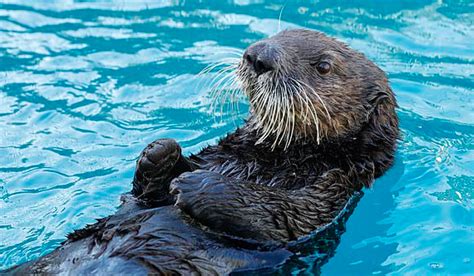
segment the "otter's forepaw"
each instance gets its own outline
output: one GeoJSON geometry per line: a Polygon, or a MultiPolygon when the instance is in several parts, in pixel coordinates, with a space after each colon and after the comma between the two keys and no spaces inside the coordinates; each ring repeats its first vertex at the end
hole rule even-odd
{"type": "Polygon", "coordinates": [[[227,183],[226,178],[219,174],[203,170],[196,170],[196,171],[184,173],[170,183],[170,193],[176,196],[176,205],[193,215],[199,215],[200,211],[205,211],[206,208],[205,204],[211,202],[215,205],[217,201],[224,197],[228,198],[232,195],[227,190],[228,181],[227,183]]]}
{"type": "Polygon", "coordinates": [[[180,159],[181,157],[181,149],[177,142],[171,139],[158,139],[147,146],[142,152],[137,162],[133,183],[133,188],[132,193],[136,196],[142,198],[154,198],[168,194],[168,186],[170,178],[174,177],[173,173],[173,169],[180,159]]]}
{"type": "Polygon", "coordinates": [[[249,190],[245,183],[242,183],[237,180],[223,176],[217,173],[203,170],[196,170],[196,171],[182,174],[171,182],[170,189],[170,193],[176,195],[176,205],[195,220],[217,231],[245,238],[249,238],[257,240],[269,240],[258,228],[253,228],[256,224],[253,222],[269,219],[260,217],[258,205],[258,195],[249,190]]]}

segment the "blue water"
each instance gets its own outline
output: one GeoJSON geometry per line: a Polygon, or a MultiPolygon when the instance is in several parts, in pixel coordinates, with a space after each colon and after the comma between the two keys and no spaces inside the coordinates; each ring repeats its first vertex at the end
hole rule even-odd
{"type": "Polygon", "coordinates": [[[397,95],[403,138],[400,142],[394,167],[366,193],[348,222],[347,229],[335,254],[321,270],[326,275],[355,274],[474,274],[474,46],[474,5],[472,1],[317,1],[289,3],[282,9],[284,2],[246,0],[220,1],[204,4],[168,0],[153,2],[107,1],[92,3],[80,1],[5,1],[0,6],[0,270],[27,261],[50,252],[63,241],[66,234],[113,213],[119,205],[119,194],[129,191],[136,157],[146,144],[160,137],[173,137],[182,144],[186,153],[195,152],[235,128],[245,115],[247,103],[241,102],[240,113],[225,109],[222,117],[217,119],[210,114],[208,91],[197,83],[209,76],[196,76],[205,66],[233,51],[276,32],[281,11],[281,28],[305,27],[320,30],[345,42],[364,53],[388,73],[393,88],[397,95]]]}

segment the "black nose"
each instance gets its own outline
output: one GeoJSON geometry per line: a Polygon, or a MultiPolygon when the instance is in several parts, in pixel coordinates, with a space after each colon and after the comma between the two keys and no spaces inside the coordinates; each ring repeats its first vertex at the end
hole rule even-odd
{"type": "Polygon", "coordinates": [[[275,48],[271,45],[265,42],[259,42],[252,45],[248,48],[244,54],[244,58],[257,74],[259,75],[264,73],[275,69],[277,64],[277,52],[275,48]]]}

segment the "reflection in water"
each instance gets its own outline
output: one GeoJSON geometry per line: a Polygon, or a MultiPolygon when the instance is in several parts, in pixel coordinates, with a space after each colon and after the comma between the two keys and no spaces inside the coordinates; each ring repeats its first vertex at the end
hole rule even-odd
{"type": "MultiPolygon", "coordinates": [[[[31,1],[3,0],[0,8],[0,179],[0,269],[32,259],[51,251],[64,239],[65,234],[114,212],[121,193],[129,190],[136,156],[146,144],[159,137],[174,137],[183,145],[186,153],[194,152],[233,129],[245,115],[248,106],[242,100],[237,121],[228,109],[220,119],[208,113],[210,102],[207,92],[199,83],[213,76],[196,76],[204,67],[257,40],[277,32],[281,13],[281,28],[305,27],[323,31],[344,41],[367,55],[387,72],[398,97],[403,138],[400,142],[396,166],[364,195],[350,219],[335,254],[322,269],[322,273],[333,274],[356,273],[467,273],[474,270],[473,158],[474,119],[473,100],[474,50],[471,45],[474,39],[473,8],[468,1],[403,1],[380,4],[372,1],[311,1],[304,3],[265,1],[233,1],[209,3],[190,3],[182,1],[99,1],[95,2],[69,1],[31,1]]],[[[311,267],[315,256],[301,260],[295,267],[311,267]]]]}

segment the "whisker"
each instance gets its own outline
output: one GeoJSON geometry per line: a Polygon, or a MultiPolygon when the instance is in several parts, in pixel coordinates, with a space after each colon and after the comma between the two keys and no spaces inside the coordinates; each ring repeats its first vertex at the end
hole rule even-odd
{"type": "Polygon", "coordinates": [[[207,78],[204,83],[208,88],[211,100],[210,109],[209,111],[214,114],[220,114],[220,121],[222,122],[224,114],[225,114],[230,110],[234,124],[236,120],[234,109],[235,99],[234,95],[238,93],[241,89],[238,82],[237,73],[238,72],[241,59],[242,52],[236,52],[234,54],[239,56],[239,58],[225,58],[216,63],[210,65],[201,71],[199,75],[205,74],[211,72],[217,68],[220,68],[211,78],[207,78]],[[220,112],[216,112],[218,104],[220,107],[220,112]]]}
{"type": "Polygon", "coordinates": [[[307,84],[303,82],[302,83],[314,93],[312,94],[315,94],[325,110],[328,120],[331,120],[331,116],[325,104],[325,103],[319,95],[312,87],[307,84]]]}
{"type": "Polygon", "coordinates": [[[197,87],[200,91],[204,86],[209,86],[212,82],[212,78],[210,82],[209,79],[202,79],[201,77],[206,74],[210,73],[212,71],[217,67],[226,65],[228,65],[223,68],[217,71],[217,74],[222,71],[229,70],[233,69],[233,67],[238,67],[237,62],[234,62],[230,63],[226,61],[221,61],[210,65],[205,68],[199,73],[195,76],[200,79],[197,85],[197,87]]]}
{"type": "Polygon", "coordinates": [[[281,20],[283,11],[286,5],[286,2],[281,9],[279,14],[278,23],[278,32],[280,32],[281,28],[281,20]]]}
{"type": "MultiPolygon", "coordinates": [[[[316,109],[314,105],[311,101],[307,94],[308,93],[304,93],[303,88],[304,83],[298,80],[294,79],[293,79],[301,88],[301,89],[300,93],[297,93],[301,96],[302,95],[305,99],[306,104],[305,108],[310,111],[310,114],[316,124],[316,136],[317,144],[320,144],[320,125],[319,127],[320,122],[319,119],[317,115],[318,114],[316,109]]],[[[304,129],[308,126],[304,125],[304,129]]]]}
{"type": "MultiPolygon", "coordinates": [[[[211,89],[211,97],[214,99],[211,104],[211,112],[215,111],[214,107],[216,106],[214,104],[219,101],[220,98],[221,100],[221,105],[224,92],[224,86],[221,85],[226,82],[230,79],[234,78],[234,77],[233,71],[227,72],[227,74],[222,77],[217,81],[216,82],[211,89]]],[[[221,120],[223,111],[221,108],[221,120]]]]}
{"type": "Polygon", "coordinates": [[[224,109],[226,101],[227,100],[229,101],[228,106],[229,104],[230,114],[231,112],[233,122],[235,123],[235,113],[234,115],[232,108],[232,98],[230,97],[231,93],[228,92],[233,90],[227,88],[232,85],[231,84],[234,82],[235,82],[235,77],[232,71],[232,76],[226,78],[227,80],[222,84],[221,95],[222,95],[221,100],[221,117],[223,113],[224,115],[224,109]]]}

